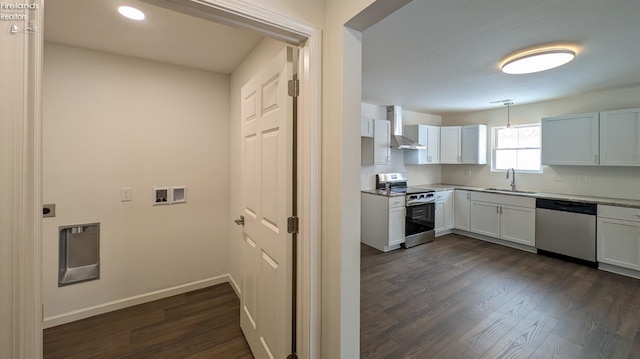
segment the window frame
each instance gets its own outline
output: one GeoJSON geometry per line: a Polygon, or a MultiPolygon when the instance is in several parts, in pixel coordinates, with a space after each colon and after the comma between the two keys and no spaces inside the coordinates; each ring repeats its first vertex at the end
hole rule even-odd
{"type": "MultiPolygon", "coordinates": [[[[498,137],[497,135],[498,131],[506,129],[506,126],[499,126],[495,127],[492,127],[491,136],[491,172],[505,172],[509,169],[498,169],[495,167],[496,163],[496,159],[497,141],[498,137]]],[[[540,128],[540,137],[542,136],[541,131],[541,123],[528,123],[530,124],[514,125],[511,126],[512,129],[516,129],[530,127],[536,127],[540,128]]],[[[522,173],[543,174],[543,166],[540,162],[540,170],[524,170],[516,169],[517,172],[522,173]]],[[[524,147],[512,148],[513,150],[528,149],[538,149],[540,152],[540,157],[542,153],[542,141],[540,141],[540,147],[524,147]]]]}

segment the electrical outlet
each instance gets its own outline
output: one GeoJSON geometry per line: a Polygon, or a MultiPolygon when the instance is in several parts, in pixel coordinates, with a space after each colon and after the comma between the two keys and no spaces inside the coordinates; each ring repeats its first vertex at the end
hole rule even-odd
{"type": "Polygon", "coordinates": [[[577,182],[580,183],[587,183],[587,176],[585,175],[578,175],[577,178],[577,182]]]}
{"type": "Polygon", "coordinates": [[[554,181],[557,182],[565,182],[566,179],[564,175],[555,175],[554,177],[554,181]]]}
{"type": "Polygon", "coordinates": [[[128,201],[132,201],[132,188],[130,187],[124,187],[120,189],[120,201],[123,202],[128,201]]]}
{"type": "Polygon", "coordinates": [[[465,172],[465,176],[470,177],[472,173],[471,174],[471,170],[466,170],[465,172]]]}

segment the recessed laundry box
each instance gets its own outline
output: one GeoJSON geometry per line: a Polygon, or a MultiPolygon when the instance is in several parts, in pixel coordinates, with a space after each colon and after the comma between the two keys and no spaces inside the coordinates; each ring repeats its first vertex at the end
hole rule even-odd
{"type": "Polygon", "coordinates": [[[63,226],[59,227],[59,278],[58,285],[59,287],[91,280],[99,279],[100,274],[99,257],[99,251],[100,223],[92,223],[90,224],[83,224],[63,226]]]}

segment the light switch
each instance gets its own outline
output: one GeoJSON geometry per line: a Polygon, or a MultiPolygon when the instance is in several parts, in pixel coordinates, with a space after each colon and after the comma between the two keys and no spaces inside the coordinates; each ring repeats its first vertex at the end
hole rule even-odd
{"type": "Polygon", "coordinates": [[[577,182],[580,183],[587,183],[587,176],[585,175],[578,175],[577,178],[577,182]]]}
{"type": "Polygon", "coordinates": [[[128,201],[132,201],[132,188],[130,187],[124,187],[120,189],[120,201],[123,202],[128,201]]]}

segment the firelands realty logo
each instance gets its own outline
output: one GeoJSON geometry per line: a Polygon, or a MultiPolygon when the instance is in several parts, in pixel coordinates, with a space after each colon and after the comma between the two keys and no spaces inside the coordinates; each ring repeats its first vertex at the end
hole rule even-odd
{"type": "Polygon", "coordinates": [[[24,10],[35,10],[39,9],[39,4],[33,3],[14,3],[0,2],[0,20],[14,21],[27,20],[27,15],[24,10]]]}

